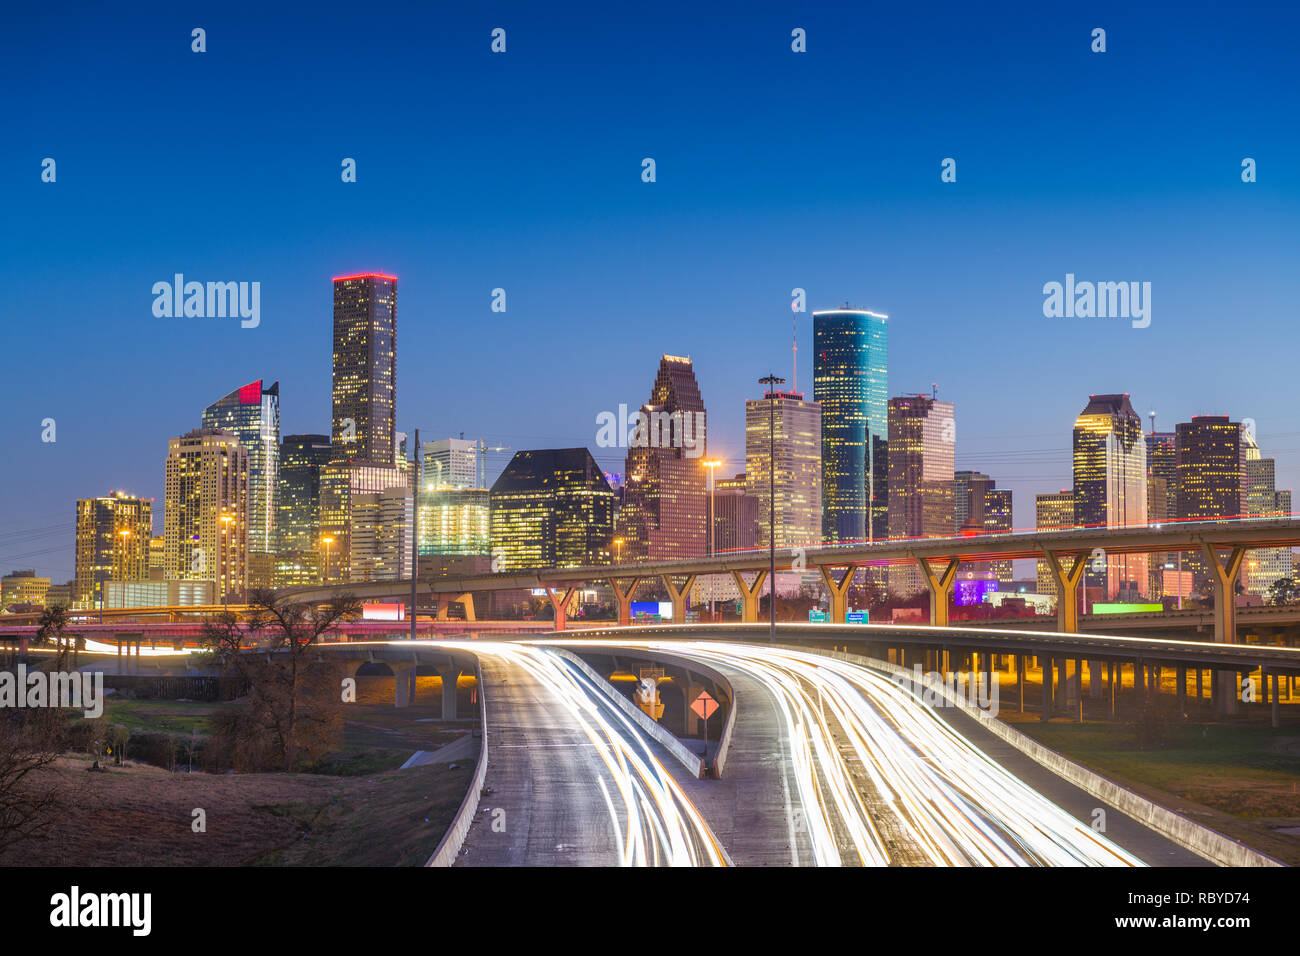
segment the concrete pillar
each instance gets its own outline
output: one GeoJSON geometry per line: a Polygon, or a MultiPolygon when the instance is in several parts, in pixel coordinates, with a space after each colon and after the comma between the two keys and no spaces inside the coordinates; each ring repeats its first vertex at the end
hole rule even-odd
{"type": "Polygon", "coordinates": [[[1200,701],[1203,697],[1203,684],[1204,670],[1198,665],[1195,670],[1196,688],[1196,698],[1200,701]]]}
{"type": "MultiPolygon", "coordinates": [[[[1215,642],[1220,643],[1236,643],[1236,621],[1235,586],[1246,549],[1240,546],[1229,549],[1226,561],[1221,562],[1214,544],[1202,541],[1202,554],[1211,572],[1211,580],[1214,586],[1215,608],[1215,642]]],[[[1231,679],[1220,679],[1220,692],[1216,699],[1216,711],[1223,716],[1237,714],[1237,674],[1224,671],[1223,678],[1232,673],[1231,679]]]]}
{"type": "Polygon", "coordinates": [[[745,582],[742,571],[732,570],[731,574],[739,590],[742,604],[742,623],[757,623],[759,614],[759,605],[762,588],[768,574],[768,570],[760,570],[756,572],[752,585],[745,582]]]}
{"type": "Polygon", "coordinates": [[[1271,726],[1275,729],[1280,728],[1280,709],[1278,675],[1275,672],[1267,676],[1272,682],[1271,717],[1271,726]]]}
{"type": "Polygon", "coordinates": [[[408,707],[412,702],[411,682],[415,669],[415,664],[389,664],[394,673],[395,683],[395,707],[400,708],[408,707]]]}
{"type": "Polygon", "coordinates": [[[837,576],[836,567],[831,565],[819,565],[818,569],[820,573],[828,595],[830,612],[829,618],[832,623],[846,623],[847,614],[848,594],[857,565],[849,564],[844,569],[842,574],[837,576]]]}
{"type": "Polygon", "coordinates": [[[955,578],[959,565],[959,559],[955,557],[949,559],[943,571],[936,574],[931,567],[929,558],[915,555],[914,560],[930,592],[930,625],[938,627],[946,627],[949,623],[949,605],[955,578]]]}
{"type": "Polygon", "coordinates": [[[458,666],[453,664],[440,667],[438,672],[442,683],[442,720],[457,720],[457,695],[458,681],[462,671],[458,666]]]}
{"type": "Polygon", "coordinates": [[[620,626],[630,626],[631,616],[630,606],[633,594],[640,580],[637,576],[624,579],[610,578],[610,584],[615,594],[618,610],[618,622],[620,626]]]}
{"type": "Polygon", "coordinates": [[[567,615],[567,610],[573,596],[577,590],[577,585],[573,585],[566,588],[562,586],[555,586],[547,584],[543,586],[554,610],[554,630],[557,632],[565,630],[567,615]]]}
{"type": "Polygon", "coordinates": [[[1088,552],[1078,552],[1074,554],[1073,563],[1067,568],[1062,562],[1066,552],[1056,552],[1046,549],[1044,554],[1057,586],[1058,602],[1058,632],[1071,633],[1078,633],[1078,585],[1087,566],[1088,552]]]}
{"type": "Polygon", "coordinates": [[[1186,665],[1179,663],[1176,668],[1177,694],[1177,708],[1180,716],[1186,716],[1186,665]]]}
{"type": "Polygon", "coordinates": [[[1117,679],[1122,677],[1122,665],[1118,665],[1114,662],[1110,662],[1108,666],[1109,702],[1109,712],[1112,719],[1116,716],[1116,705],[1117,679]]]}
{"type": "Polygon", "coordinates": [[[1089,694],[1094,699],[1102,699],[1104,692],[1102,672],[1103,666],[1103,662],[1094,658],[1089,661],[1088,672],[1089,694]]]}
{"type": "Polygon", "coordinates": [[[1015,661],[1017,680],[1018,700],[1019,704],[1018,709],[1020,713],[1024,714],[1024,680],[1025,658],[1023,654],[1015,654],[1015,661]]]}
{"type": "Polygon", "coordinates": [[[668,591],[673,609],[673,624],[684,624],[686,620],[687,605],[690,591],[696,579],[696,574],[687,574],[682,586],[678,589],[671,574],[664,574],[659,576],[668,591]]]}
{"type": "Polygon", "coordinates": [[[1077,703],[1076,721],[1082,723],[1084,718],[1083,689],[1083,668],[1084,662],[1082,658],[1075,660],[1074,686],[1077,703]]]}
{"type": "Polygon", "coordinates": [[[1041,686],[1041,705],[1040,720],[1045,721],[1050,719],[1052,707],[1052,663],[1051,658],[1045,655],[1039,655],[1042,679],[1041,686]]]}

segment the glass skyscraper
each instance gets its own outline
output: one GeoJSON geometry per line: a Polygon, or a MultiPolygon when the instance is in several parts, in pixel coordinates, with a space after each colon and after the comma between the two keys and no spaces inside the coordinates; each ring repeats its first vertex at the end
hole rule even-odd
{"type": "Polygon", "coordinates": [[[610,562],[614,515],[614,494],[587,448],[518,451],[490,491],[491,550],[500,560],[496,570],[504,571],[533,568],[599,566],[610,562]]]}
{"type": "Polygon", "coordinates": [[[314,554],[320,546],[320,490],[322,470],[330,463],[332,451],[329,437],[320,433],[283,436],[280,454],[277,525],[278,539],[277,551],[314,554]]]}
{"type": "MultiPolygon", "coordinates": [[[[1081,526],[1101,528],[1143,526],[1147,525],[1147,467],[1146,442],[1140,418],[1134,410],[1127,394],[1092,395],[1076,421],[1073,432],[1073,465],[1075,522],[1081,526]]],[[[1092,588],[1104,589],[1104,599],[1133,600],[1149,589],[1149,556],[1144,554],[1107,555],[1105,572],[1090,569],[1084,573],[1090,597],[1097,597],[1092,588]]]]}
{"type": "Polygon", "coordinates": [[[361,462],[392,468],[396,462],[395,369],[396,276],[376,273],[335,277],[333,281],[334,308],[332,404],[332,440],[336,461],[361,462]]]}
{"type": "Polygon", "coordinates": [[[772,522],[769,514],[772,491],[776,495],[775,540],[777,548],[804,547],[818,544],[821,534],[821,409],[816,403],[804,401],[801,393],[779,391],[766,393],[763,398],[746,400],[746,494],[756,501],[759,512],[758,544],[766,546],[772,522]],[[769,460],[775,451],[775,481],[769,473],[769,460]],[[775,442],[770,434],[769,419],[775,426],[775,442]]]}
{"type": "Polygon", "coordinates": [[[877,476],[881,446],[887,439],[887,315],[849,308],[814,312],[814,401],[821,405],[822,505],[822,536],[827,543],[873,539],[883,522],[888,502],[876,499],[872,491],[883,486],[883,476],[877,476]]]}
{"type": "Polygon", "coordinates": [[[248,454],[249,467],[248,486],[249,491],[248,548],[250,552],[268,553],[275,551],[280,441],[279,394],[277,381],[268,388],[259,380],[239,388],[203,409],[201,428],[225,430],[235,435],[248,454]]]}

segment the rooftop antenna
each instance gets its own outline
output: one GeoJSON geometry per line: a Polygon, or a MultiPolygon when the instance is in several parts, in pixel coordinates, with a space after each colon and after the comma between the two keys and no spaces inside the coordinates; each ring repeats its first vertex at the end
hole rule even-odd
{"type": "Polygon", "coordinates": [[[937,383],[932,383],[932,399],[937,400],[937,383]]]}
{"type": "Polygon", "coordinates": [[[1151,420],[1151,434],[1154,435],[1156,431],[1156,427],[1155,423],[1156,419],[1156,411],[1153,409],[1147,413],[1151,420]]]}
{"type": "Polygon", "coordinates": [[[792,375],[792,392],[797,392],[797,312],[792,310],[792,362],[793,366],[792,375]]]}

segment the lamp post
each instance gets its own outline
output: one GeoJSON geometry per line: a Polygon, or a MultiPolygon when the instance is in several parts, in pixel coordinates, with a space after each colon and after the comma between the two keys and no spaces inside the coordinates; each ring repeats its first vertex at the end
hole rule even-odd
{"type": "MultiPolygon", "coordinates": [[[[713,556],[715,552],[715,522],[714,473],[717,467],[724,463],[721,459],[707,459],[701,462],[708,472],[708,491],[709,497],[708,520],[709,533],[708,538],[709,556],[713,556]]],[[[714,619],[715,610],[714,603],[714,575],[709,575],[709,605],[710,621],[714,619]]]]}
{"type": "Polygon", "coordinates": [[[329,584],[329,557],[330,547],[335,539],[331,536],[323,536],[321,540],[325,550],[322,583],[329,584]]]}
{"type": "Polygon", "coordinates": [[[618,565],[621,559],[621,546],[623,545],[625,538],[617,537],[612,540],[615,548],[615,559],[614,563],[618,565]]]}
{"type": "Polygon", "coordinates": [[[219,517],[222,524],[222,548],[220,580],[222,592],[222,606],[227,606],[230,577],[230,569],[228,535],[230,523],[235,519],[229,514],[223,514],[219,517]]]}
{"type": "Polygon", "coordinates": [[[777,385],[784,384],[786,379],[770,374],[760,379],[759,384],[768,386],[767,396],[769,400],[769,551],[770,560],[769,575],[769,592],[770,614],[769,640],[774,644],[776,619],[775,598],[775,499],[774,480],[775,468],[774,413],[776,393],[775,389],[777,385]]]}

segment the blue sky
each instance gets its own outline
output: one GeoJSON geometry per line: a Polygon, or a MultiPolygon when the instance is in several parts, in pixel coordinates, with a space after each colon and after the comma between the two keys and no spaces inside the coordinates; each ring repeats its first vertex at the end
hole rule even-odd
{"type": "MultiPolygon", "coordinates": [[[[1033,494],[1069,485],[1069,429],[1091,392],[1124,391],[1164,429],[1201,412],[1254,418],[1264,453],[1279,457],[1279,486],[1300,487],[1300,428],[1292,343],[1300,296],[1300,143],[1293,45],[1300,18],[1293,6],[1038,4],[874,10],[856,4],[612,5],[514,3],[318,5],[298,13],[260,4],[157,4],[16,9],[1,40],[7,121],[0,161],[0,267],[6,292],[4,448],[13,450],[0,486],[0,570],[33,566],[61,581],[71,577],[73,500],[119,487],[161,500],[166,439],[196,426],[203,406],[249,380],[281,380],[283,433],[329,430],[331,275],[377,268],[398,274],[398,428],[434,438],[460,433],[516,448],[587,444],[609,470],[622,470],[617,450],[595,449],[596,414],[646,400],[661,352],[691,355],[710,416],[710,449],[743,468],[743,403],[769,368],[790,377],[791,288],[806,288],[810,310],[849,303],[890,314],[889,394],[938,389],[957,406],[958,466],[982,469],[1016,492],[1016,524],[1033,525],[1033,494]],[[178,271],[193,279],[260,281],[263,314],[256,330],[225,319],[155,319],[150,288],[178,271]],[[1120,319],[1044,319],[1042,286],[1069,273],[1086,280],[1152,282],[1152,325],[1141,330],[1120,319]],[[340,182],[342,158],[358,160],[358,182],[340,182]],[[1258,161],[1258,183],[1241,183],[1242,158],[1258,161]],[[191,28],[207,30],[207,53],[191,53],[191,28]],[[957,182],[940,183],[942,158],[957,159],[957,182]],[[492,28],[507,30],[507,53],[490,52],[492,28]],[[57,183],[40,182],[42,158],[57,160],[57,183]],[[494,287],[507,289],[507,313],[489,311],[494,287]],[[1092,28],[1107,29],[1107,52],[1090,52],[1092,28]],[[806,29],[808,53],[790,51],[792,28],[806,29]],[[657,183],[641,182],[642,158],[657,160],[657,183]],[[57,420],[57,443],[40,442],[44,418],[57,420]]],[[[811,316],[799,317],[799,385],[811,393],[811,316]]]]}

